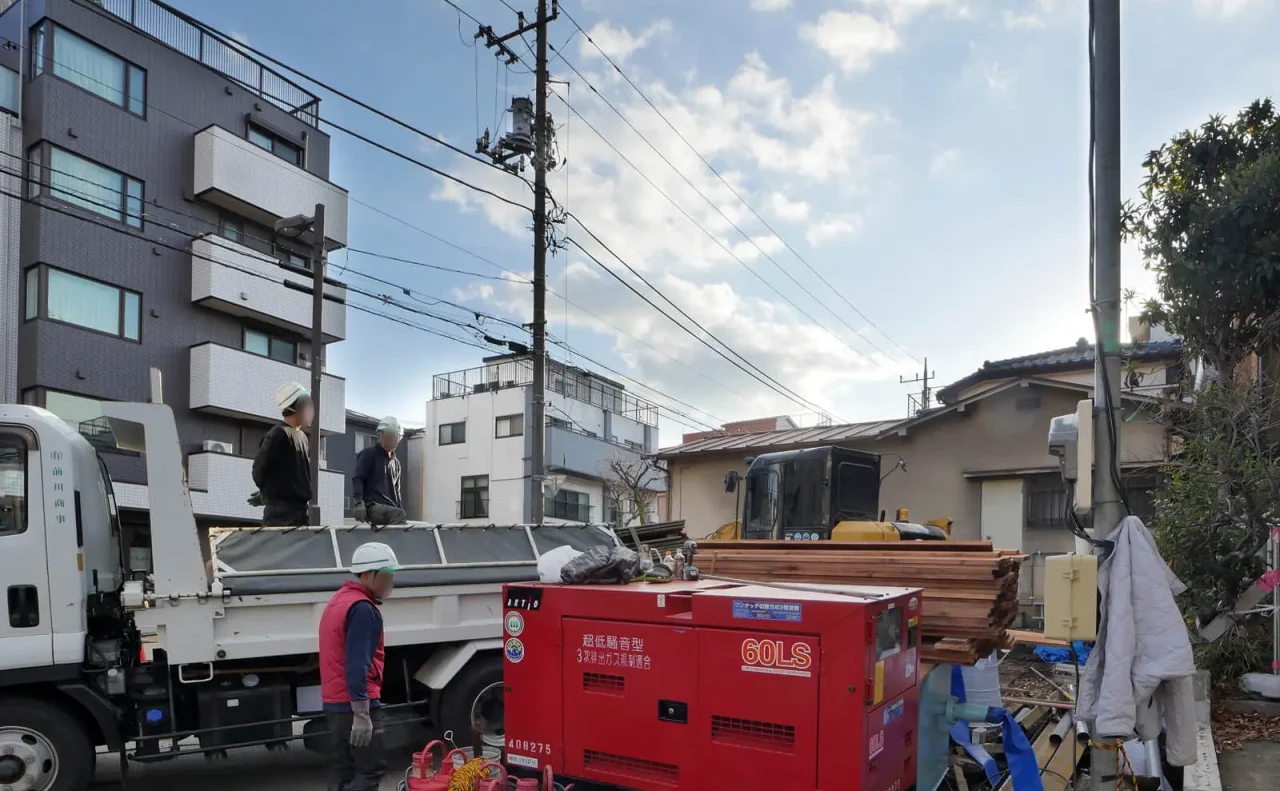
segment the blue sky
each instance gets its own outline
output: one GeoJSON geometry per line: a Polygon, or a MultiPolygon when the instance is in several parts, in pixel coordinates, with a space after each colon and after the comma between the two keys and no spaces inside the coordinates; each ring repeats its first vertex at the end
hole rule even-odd
{"type": "MultiPolygon", "coordinates": [[[[905,415],[908,379],[926,355],[941,384],[960,378],[987,361],[1071,344],[1087,332],[1087,68],[1084,0],[648,0],[564,0],[564,6],[778,234],[765,228],[602,60],[566,18],[552,24],[551,42],[625,115],[683,176],[666,164],[562,63],[553,63],[553,78],[570,80],[549,103],[567,165],[550,179],[557,199],[690,314],[769,374],[839,419],[860,420],[905,415]],[[562,96],[719,242],[712,241],[566,109],[562,96]],[[785,246],[796,249],[839,293],[822,284],[785,246]],[[814,296],[803,292],[764,256],[765,252],[814,296]]],[[[169,0],[179,8],[434,134],[470,150],[478,130],[494,124],[495,96],[531,95],[530,74],[497,70],[491,53],[470,48],[475,26],[439,0],[382,0],[375,4],[310,0],[169,0]]],[[[1280,10],[1272,0],[1126,0],[1124,23],[1124,190],[1134,197],[1144,152],[1213,113],[1232,113],[1280,86],[1280,10]]],[[[705,412],[671,404],[703,422],[812,411],[769,390],[708,351],[572,250],[551,259],[550,286],[574,304],[550,297],[551,333],[579,352],[705,412]]],[[[351,191],[350,246],[502,277],[502,272],[356,202],[370,204],[524,275],[532,271],[528,217],[334,131],[332,180],[351,191]]],[[[433,374],[478,364],[482,352],[352,310],[348,340],[331,348],[330,370],[347,377],[347,407],[420,424],[433,374]]],[[[349,267],[509,320],[527,320],[532,306],[528,283],[441,274],[405,264],[350,255],[349,267]]],[[[529,188],[326,95],[321,115],[514,198],[528,201],[529,188]]],[[[514,27],[514,15],[497,0],[458,0],[460,6],[500,32],[514,27]]],[[[1150,295],[1152,282],[1135,250],[1125,249],[1125,285],[1150,295]]],[[[568,233],[608,264],[617,264],[571,224],[568,233]]],[[[662,444],[676,443],[685,427],[663,420],[662,444]]],[[[389,289],[351,274],[348,282],[381,293],[389,289]]],[[[489,321],[489,331],[515,338],[519,332],[489,321]]],[[[531,14],[534,0],[509,0],[531,14]]],[[[400,314],[454,333],[457,328],[400,314]]]]}

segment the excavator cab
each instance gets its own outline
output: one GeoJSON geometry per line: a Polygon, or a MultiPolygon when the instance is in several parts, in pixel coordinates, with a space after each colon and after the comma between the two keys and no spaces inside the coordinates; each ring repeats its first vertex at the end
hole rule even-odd
{"type": "Polygon", "coordinates": [[[814,541],[831,539],[862,541],[895,540],[945,540],[948,534],[936,526],[912,524],[904,521],[885,522],[879,510],[880,454],[831,446],[766,454],[751,459],[745,478],[741,537],[746,540],[761,539],[814,541]]]}

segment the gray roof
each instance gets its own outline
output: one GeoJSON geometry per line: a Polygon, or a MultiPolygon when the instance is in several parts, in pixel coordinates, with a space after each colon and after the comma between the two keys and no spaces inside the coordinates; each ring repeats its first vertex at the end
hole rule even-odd
{"type": "Polygon", "coordinates": [[[762,432],[732,434],[707,438],[661,450],[656,454],[658,458],[668,458],[690,454],[713,453],[730,453],[736,451],[747,451],[754,455],[772,449],[826,445],[861,440],[873,440],[884,432],[906,421],[898,419],[762,432]]]}
{"type": "MultiPolygon", "coordinates": [[[[1025,356],[985,362],[977,371],[939,390],[937,394],[940,401],[947,403],[953,400],[963,390],[981,381],[1019,376],[1041,374],[1092,367],[1095,363],[1094,346],[1089,344],[1078,344],[1074,346],[1025,356]]],[[[1178,358],[1182,352],[1181,339],[1176,338],[1135,344],[1123,344],[1120,355],[1126,360],[1164,360],[1178,358]]]]}

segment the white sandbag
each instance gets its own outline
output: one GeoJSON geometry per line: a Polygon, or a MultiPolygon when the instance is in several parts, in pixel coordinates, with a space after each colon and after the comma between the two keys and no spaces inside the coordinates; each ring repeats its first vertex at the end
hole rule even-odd
{"type": "Polygon", "coordinates": [[[561,582],[561,572],[568,563],[584,553],[569,546],[565,545],[557,547],[542,554],[539,559],[537,565],[539,580],[544,583],[557,584],[561,582]]]}

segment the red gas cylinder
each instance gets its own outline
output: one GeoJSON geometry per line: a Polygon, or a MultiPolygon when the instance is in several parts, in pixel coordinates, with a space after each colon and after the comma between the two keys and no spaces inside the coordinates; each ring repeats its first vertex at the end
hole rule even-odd
{"type": "Polygon", "coordinates": [[[413,771],[407,779],[407,791],[448,791],[450,782],[456,770],[454,759],[455,755],[461,756],[465,763],[466,759],[465,751],[457,749],[448,752],[445,743],[437,740],[426,745],[423,750],[413,755],[413,771]],[[438,768],[434,760],[434,752],[438,749],[440,756],[438,768]]]}

